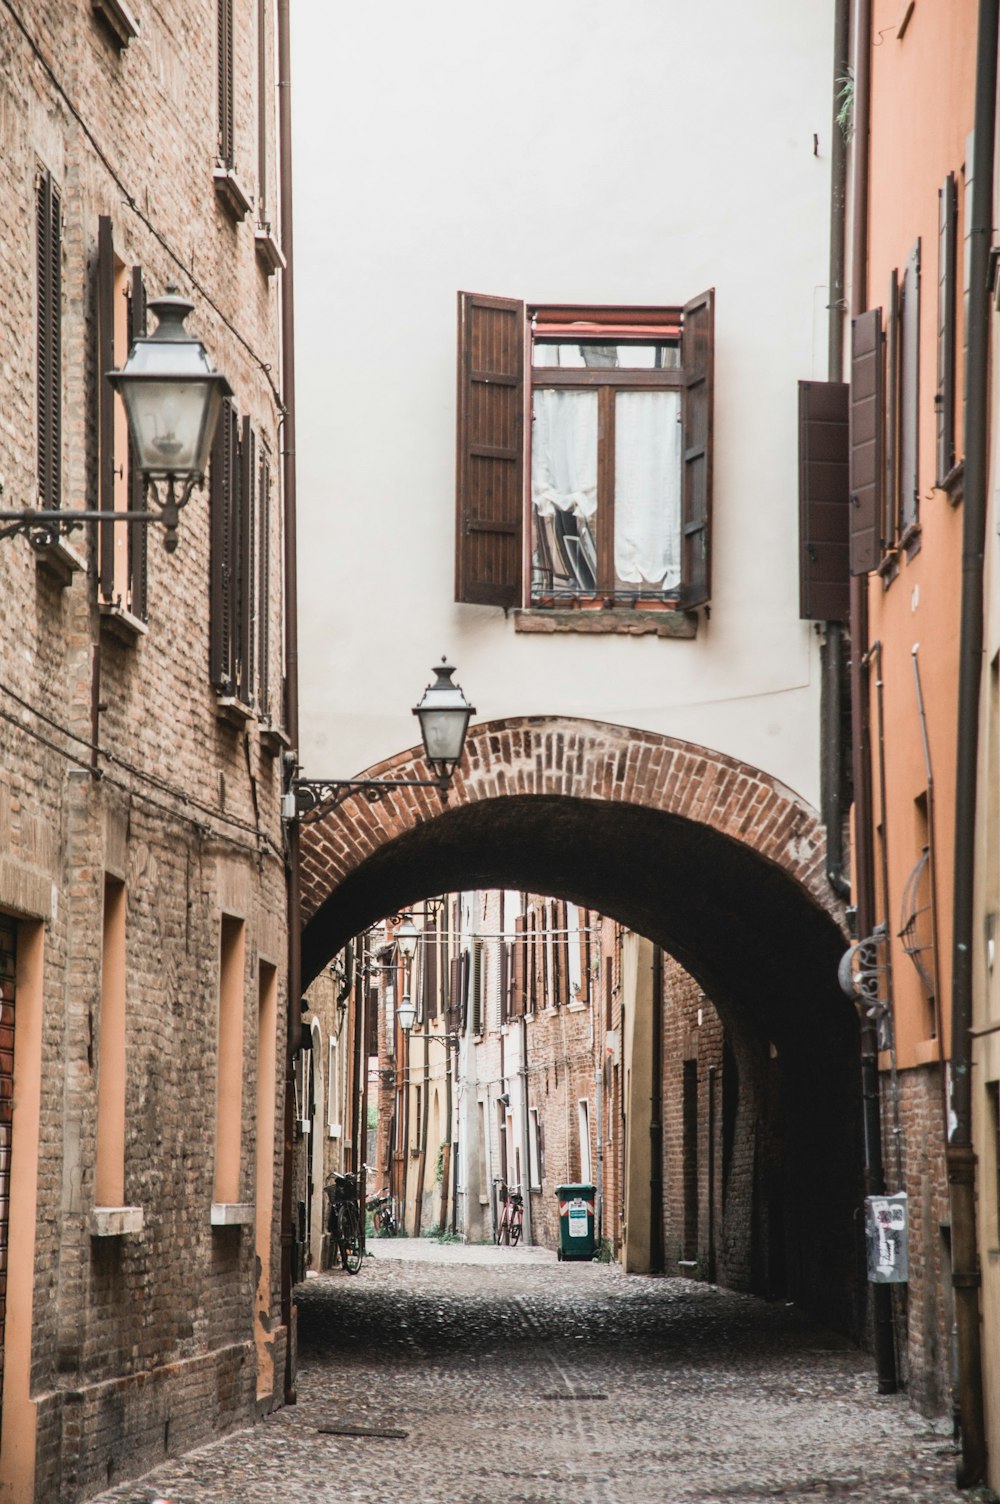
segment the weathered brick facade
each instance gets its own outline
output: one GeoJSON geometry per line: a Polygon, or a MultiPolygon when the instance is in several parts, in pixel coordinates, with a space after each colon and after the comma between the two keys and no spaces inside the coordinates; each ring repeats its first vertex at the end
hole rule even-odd
{"type": "MultiPolygon", "coordinates": [[[[99,216],[107,216],[121,265],[140,268],[150,298],[174,282],[197,306],[190,320],[272,460],[271,520],[253,568],[266,550],[270,590],[260,602],[272,646],[270,684],[257,683],[244,711],[224,709],[209,679],[209,487],[197,492],[181,516],[179,551],[166,555],[158,526],[148,529],[148,623],[98,593],[96,529],[70,534],[69,546],[35,552],[24,537],[0,543],[0,911],[18,921],[18,986],[11,1200],[17,1223],[9,1276],[18,1293],[18,1320],[7,1323],[0,1491],[14,1502],[76,1500],[253,1417],[282,1396],[285,1336],[279,1317],[280,1242],[276,1198],[267,1228],[253,1228],[257,1156],[279,1176],[281,1134],[259,1143],[255,1105],[269,1099],[280,1130],[287,942],[278,747],[260,707],[279,717],[282,610],[279,451],[279,293],[255,249],[254,216],[238,222],[216,192],[216,6],[209,0],[185,0],[166,15],[144,6],[139,34],[122,47],[94,6],[22,0],[0,19],[0,163],[8,228],[0,248],[4,361],[0,430],[2,506],[36,502],[36,175],[49,172],[61,202],[59,409],[62,507],[99,507],[97,270],[99,216]],[[231,1225],[213,1225],[222,916],[241,930],[243,1016],[237,1179],[231,1225]],[[123,1098],[124,1208],[100,1207],[95,1185],[100,1091],[123,1098]],[[102,1018],[110,971],[106,894],[124,890],[122,1076],[102,1018]],[[266,1288],[256,1290],[261,1255],[266,1288]]],[[[258,99],[256,9],[236,0],[234,66],[238,168],[254,192],[258,111],[263,108],[270,171],[275,171],[274,103],[258,99]]]]}

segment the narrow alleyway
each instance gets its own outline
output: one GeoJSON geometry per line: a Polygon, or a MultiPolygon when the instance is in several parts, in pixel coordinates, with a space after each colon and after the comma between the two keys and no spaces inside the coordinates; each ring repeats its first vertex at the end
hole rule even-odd
{"type": "Polygon", "coordinates": [[[663,1500],[718,1504],[767,1499],[909,1500],[914,1504],[956,1504],[949,1436],[912,1413],[904,1397],[877,1398],[869,1360],[838,1338],[806,1322],[794,1309],[683,1280],[625,1276],[615,1266],[558,1263],[543,1250],[474,1248],[402,1241],[377,1243],[358,1278],[337,1272],[313,1278],[299,1289],[300,1401],[256,1427],[161,1468],[145,1480],[100,1494],[101,1504],[278,1504],[290,1500],[439,1504],[662,1504],[663,1500]]]}

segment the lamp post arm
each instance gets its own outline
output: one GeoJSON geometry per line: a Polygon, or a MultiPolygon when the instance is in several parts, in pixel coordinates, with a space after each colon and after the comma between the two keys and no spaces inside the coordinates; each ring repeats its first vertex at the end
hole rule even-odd
{"type": "Polygon", "coordinates": [[[318,818],[355,792],[363,792],[366,799],[372,803],[378,802],[396,789],[420,787],[436,788],[443,799],[447,799],[450,788],[450,777],[445,776],[425,779],[379,778],[339,780],[321,779],[291,779],[290,792],[294,799],[294,817],[304,821],[318,818]]]}

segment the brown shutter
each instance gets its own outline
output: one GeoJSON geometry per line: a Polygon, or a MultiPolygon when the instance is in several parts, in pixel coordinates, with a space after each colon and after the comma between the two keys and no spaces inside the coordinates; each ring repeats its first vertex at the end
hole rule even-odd
{"type": "Polygon", "coordinates": [[[557,964],[560,977],[560,984],[558,988],[558,1000],[563,1003],[574,1002],[570,989],[569,941],[568,926],[568,909],[565,901],[559,901],[555,906],[557,929],[562,932],[556,935],[557,964]]]}
{"type": "Polygon", "coordinates": [[[882,472],[881,448],[883,405],[881,331],[881,309],[873,309],[852,320],[852,345],[849,424],[850,444],[850,566],[852,575],[864,574],[877,568],[881,556],[879,531],[882,472]]]}
{"type": "Polygon", "coordinates": [[[513,946],[511,941],[501,941],[499,951],[499,1019],[501,1027],[506,1024],[510,1016],[510,992],[511,966],[513,946]]]}
{"type": "Polygon", "coordinates": [[[458,366],[456,600],[505,607],[519,605],[521,592],[522,519],[524,510],[523,459],[524,307],[521,301],[459,293],[458,366]]]}
{"type": "Polygon", "coordinates": [[[221,694],[232,695],[235,689],[233,627],[235,587],[234,568],[234,503],[238,480],[238,423],[232,403],[227,400],[223,404],[213,442],[210,475],[211,536],[210,641],[210,675],[213,686],[221,694]]]}
{"type": "Polygon", "coordinates": [[[884,474],[880,521],[881,532],[880,554],[894,548],[900,531],[899,442],[899,372],[900,350],[899,330],[900,314],[900,294],[898,276],[895,269],[891,271],[884,343],[884,398],[883,402],[884,424],[884,474]]]}
{"type": "MultiPolygon", "coordinates": [[[[98,221],[98,241],[96,270],[97,356],[96,388],[97,393],[98,463],[98,507],[111,513],[115,508],[114,393],[106,374],[115,368],[114,323],[114,254],[111,218],[101,215],[98,221]]],[[[115,548],[116,526],[112,520],[98,523],[99,591],[105,601],[113,601],[115,580],[115,548]]]]}
{"type": "Polygon", "coordinates": [[[799,386],[800,615],[801,619],[847,621],[849,610],[848,528],[849,502],[848,387],[846,383],[800,381],[799,386]]]}
{"type": "Polygon", "coordinates": [[[218,154],[221,163],[226,166],[233,166],[234,114],[233,20],[233,0],[217,0],[218,10],[217,16],[218,36],[217,58],[218,72],[218,154]]]}
{"type": "MultiPolygon", "coordinates": [[[[145,525],[128,526],[129,572],[131,587],[131,612],[143,621],[148,621],[148,550],[149,528],[145,525]]],[[[146,296],[141,267],[132,267],[128,315],[128,336],[130,348],[133,341],[146,333],[146,296]]],[[[132,451],[130,438],[128,467],[129,485],[128,505],[131,512],[144,512],[146,508],[145,490],[141,473],[132,451]]]]}
{"type": "Polygon", "coordinates": [[[379,1023],[379,991],[376,986],[372,986],[367,989],[366,1028],[366,1052],[369,1057],[377,1057],[379,1053],[378,1027],[379,1023]]]}
{"type": "Polygon", "coordinates": [[[482,942],[476,941],[473,946],[471,957],[470,999],[471,1009],[471,1030],[473,1034],[480,1035],[484,1032],[484,962],[482,942]]]}
{"type": "Polygon", "coordinates": [[[437,928],[435,920],[430,920],[425,929],[423,954],[425,962],[425,1007],[428,1019],[437,1019],[439,1010],[438,999],[437,928]]]}
{"type": "Polygon", "coordinates": [[[513,948],[513,986],[512,1009],[515,1014],[521,1016],[526,1012],[526,986],[527,952],[526,923],[524,916],[517,916],[514,921],[515,937],[513,948]]]}
{"type": "Polygon", "coordinates": [[[681,534],[681,578],[679,601],[682,608],[690,609],[706,603],[710,597],[710,562],[711,540],[713,393],[714,375],[714,290],[710,290],[684,306],[681,355],[684,381],[681,534]]]}
{"type": "Polygon", "coordinates": [[[239,546],[237,571],[236,666],[237,695],[244,704],[251,705],[254,699],[255,589],[256,438],[248,416],[243,419],[240,449],[240,472],[237,531],[239,546]]]}
{"type": "Polygon", "coordinates": [[[36,341],[37,365],[36,413],[37,423],[37,476],[40,508],[57,509],[61,504],[61,205],[60,196],[49,172],[45,171],[38,178],[36,202],[36,341]]]}
{"type": "Polygon", "coordinates": [[[451,958],[450,967],[448,1007],[448,1026],[450,1031],[457,1031],[464,1023],[461,1006],[463,975],[463,956],[459,955],[451,958]]]}
{"type": "Polygon", "coordinates": [[[899,427],[900,503],[900,525],[903,532],[917,522],[919,513],[919,300],[920,244],[919,240],[909,256],[902,286],[900,330],[900,423],[899,427]]]}
{"type": "Polygon", "coordinates": [[[270,673],[270,555],[271,529],[271,481],[269,455],[261,445],[259,471],[259,507],[260,529],[259,556],[258,645],[258,709],[262,720],[269,723],[271,716],[270,673]]]}
{"type": "Polygon", "coordinates": [[[956,373],[956,326],[957,184],[955,174],[949,174],[939,192],[938,342],[938,388],[936,396],[937,438],[937,480],[942,483],[955,465],[956,373]]]}

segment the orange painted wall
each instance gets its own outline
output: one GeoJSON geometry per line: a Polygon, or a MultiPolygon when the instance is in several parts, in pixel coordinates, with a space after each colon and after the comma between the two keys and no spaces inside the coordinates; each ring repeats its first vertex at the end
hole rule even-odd
{"type": "MultiPolygon", "coordinates": [[[[919,536],[911,553],[901,550],[887,570],[869,577],[869,642],[882,645],[889,902],[877,908],[890,927],[899,1066],[903,1068],[937,1058],[937,1043],[928,1037],[927,1007],[916,969],[899,941],[904,887],[921,849],[916,801],[928,788],[915,689],[913,648],[918,645],[933,775],[940,1012],[948,1048],[959,612],[961,569],[961,508],[935,487],[938,290],[938,191],[950,171],[958,177],[958,450],[961,457],[962,296],[964,255],[963,170],[973,111],[976,16],[974,0],[917,0],[902,40],[897,39],[898,25],[907,8],[903,0],[874,0],[873,15],[871,150],[868,306],[887,308],[892,269],[902,274],[915,241],[921,241],[919,367],[919,536]]],[[[878,710],[873,671],[872,706],[874,809],[880,820],[878,710]]],[[[881,892],[878,845],[876,841],[876,878],[881,892]]]]}

